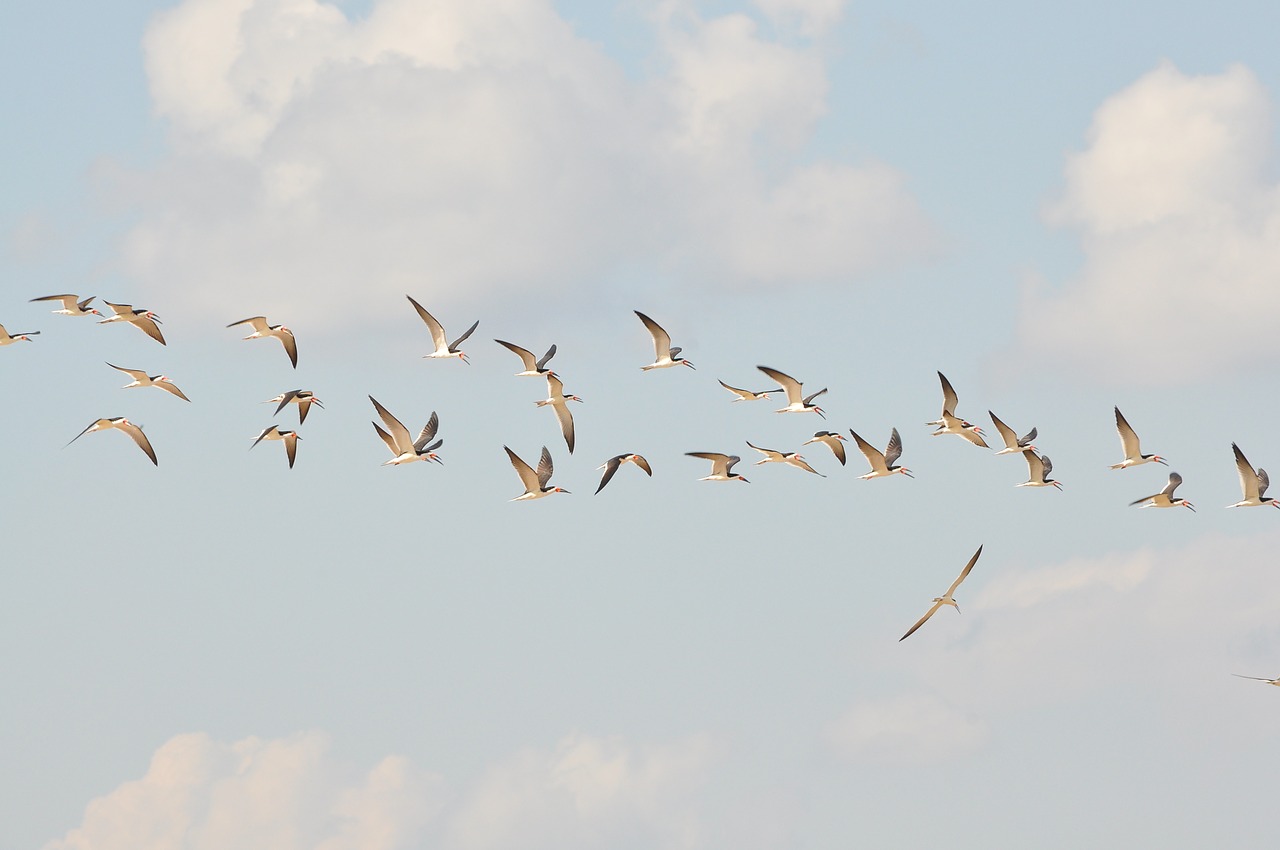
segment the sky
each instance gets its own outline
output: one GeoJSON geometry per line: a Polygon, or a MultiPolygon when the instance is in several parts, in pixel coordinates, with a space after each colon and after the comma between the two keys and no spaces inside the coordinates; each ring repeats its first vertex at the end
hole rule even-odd
{"type": "Polygon", "coordinates": [[[88,4],[61,1],[16,8],[0,35],[5,191],[0,194],[0,325],[40,335],[0,349],[5,485],[0,491],[0,850],[479,850],[483,848],[841,848],[850,846],[1269,847],[1279,690],[1234,676],[1280,677],[1279,517],[1268,508],[1224,510],[1241,497],[1230,444],[1264,468],[1278,463],[1272,339],[1280,296],[1277,9],[1269,2],[1082,4],[1046,12],[1007,2],[897,4],[832,0],[564,0],[198,0],[88,4]],[[1025,488],[1026,463],[929,432],[940,407],[939,370],[957,387],[960,415],[990,430],[988,410],[1038,440],[1064,490],[1025,488]],[[914,477],[867,481],[856,449],[843,468],[821,444],[802,448],[822,477],[757,460],[747,443],[794,451],[818,429],[855,431],[881,447],[897,427],[914,477]],[[64,291],[149,308],[164,320],[165,348],[130,327],[55,315],[28,299],[64,291]],[[444,463],[386,467],[370,395],[416,430],[437,411],[444,463]],[[545,351],[580,404],[571,456],[534,380],[494,338],[545,351]],[[764,363],[821,389],[825,414],[775,414],[773,400],[735,404],[716,381],[765,390],[764,363]],[[529,461],[549,446],[564,494],[524,504],[504,444],[529,461]],[[422,359],[432,342],[404,295],[436,314],[452,337],[479,319],[465,363],[422,359]],[[642,370],[654,351],[635,309],[661,322],[697,369],[642,370]],[[1113,406],[1169,464],[1119,470],[1113,406]],[[273,340],[244,342],[230,323],[256,314],[295,330],[297,370],[273,340]],[[122,433],[75,435],[99,416],[142,423],[160,459],[154,468],[122,433]],[[748,484],[707,482],[691,451],[739,453],[748,484]],[[981,544],[984,552],[950,608],[899,642],[981,544]],[[1173,470],[1196,511],[1131,508],[1173,470]],[[261,402],[296,387],[324,400],[303,425],[261,402]],[[192,402],[128,383],[106,363],[170,375],[192,402]],[[596,496],[599,463],[632,450],[651,460],[653,478],[627,466],[596,496]],[[279,443],[250,444],[271,423],[302,434],[293,470],[279,443]]]}

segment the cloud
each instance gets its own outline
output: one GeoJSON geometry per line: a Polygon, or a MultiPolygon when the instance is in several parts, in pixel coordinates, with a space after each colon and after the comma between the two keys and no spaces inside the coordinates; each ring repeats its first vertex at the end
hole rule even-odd
{"type": "Polygon", "coordinates": [[[462,850],[491,847],[560,848],[630,847],[669,848],[700,846],[693,796],[703,783],[713,750],[704,736],[661,746],[635,746],[619,739],[571,734],[551,752],[528,749],[493,767],[467,792],[450,791],[440,777],[420,770],[403,757],[389,755],[364,774],[344,766],[330,754],[327,736],[311,732],[273,740],[248,738],[228,745],[201,733],[178,735],[156,750],[146,774],[89,803],[81,825],[43,850],[394,850],[432,846],[462,850]]]}
{"type": "MultiPolygon", "coordinates": [[[[934,229],[909,192],[903,175],[885,163],[814,160],[805,145],[827,108],[828,79],[817,47],[770,40],[753,17],[736,12],[706,19],[675,6],[650,18],[656,46],[642,79],[573,30],[547,0],[379,0],[358,20],[318,0],[189,0],[153,18],[144,42],[153,108],[168,126],[168,153],[152,168],[139,172],[114,168],[104,191],[134,206],[138,220],[121,245],[123,268],[146,287],[209,309],[233,301],[330,322],[378,312],[378,296],[462,297],[534,290],[555,294],[636,272],[710,280],[721,286],[767,286],[815,282],[841,283],[924,256],[936,246],[934,229]]],[[[840,3],[762,1],[763,11],[821,29],[835,19],[840,3]]]]}
{"type": "Polygon", "coordinates": [[[828,728],[828,739],[842,755],[850,759],[897,763],[919,764],[943,760],[974,751],[984,743],[988,733],[982,722],[928,694],[912,694],[885,699],[861,701],[828,728]]]}
{"type": "Polygon", "coordinates": [[[1085,149],[1068,157],[1063,194],[1045,211],[1048,223],[1078,232],[1084,259],[1080,271],[1060,286],[1034,285],[1026,294],[1017,333],[1020,352],[1040,365],[1055,361],[1071,364],[1097,379],[1120,384],[1139,380],[1169,384],[1202,378],[1246,364],[1268,352],[1270,325],[1267,317],[1280,308],[1280,291],[1273,284],[1280,275],[1280,190],[1273,173],[1272,105],[1265,89],[1250,70],[1236,65],[1218,75],[1190,76],[1166,62],[1105,101],[1095,114],[1085,149]]]}

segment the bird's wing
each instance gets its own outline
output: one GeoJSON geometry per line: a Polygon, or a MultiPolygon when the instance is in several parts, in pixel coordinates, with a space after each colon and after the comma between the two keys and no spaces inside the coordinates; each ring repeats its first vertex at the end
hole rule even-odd
{"type": "Polygon", "coordinates": [[[891,432],[891,437],[884,455],[884,461],[887,466],[893,466],[901,456],[903,450],[902,441],[899,433],[895,426],[891,432]]]}
{"type": "Polygon", "coordinates": [[[154,465],[158,466],[158,462],[156,454],[146,435],[140,427],[132,423],[116,425],[116,427],[128,434],[134,441],[147,455],[150,458],[154,465]]]}
{"type": "Polygon", "coordinates": [[[287,453],[289,466],[292,470],[295,462],[297,446],[297,433],[291,433],[286,435],[283,441],[287,453]]]}
{"type": "Polygon", "coordinates": [[[605,470],[595,493],[597,494],[604,488],[614,475],[621,464],[621,459],[626,456],[621,455],[612,458],[607,461],[605,465],[605,470]]]}
{"type": "Polygon", "coordinates": [[[562,402],[552,405],[558,420],[569,452],[573,454],[575,443],[574,424],[572,414],[568,406],[568,402],[562,402]]]}
{"type": "Polygon", "coordinates": [[[1022,453],[1029,467],[1029,480],[1034,481],[1043,481],[1048,471],[1044,460],[1034,452],[1030,450],[1024,450],[1022,453]]]}
{"type": "Polygon", "coordinates": [[[719,382],[721,386],[743,399],[748,400],[755,398],[755,393],[728,385],[724,381],[720,380],[719,382]]]}
{"type": "Polygon", "coordinates": [[[548,361],[553,358],[557,350],[557,346],[553,343],[544,355],[535,362],[534,367],[538,370],[542,370],[548,361]]]}
{"type": "MultiPolygon", "coordinates": [[[[77,296],[73,294],[59,294],[30,299],[31,302],[61,301],[64,305],[64,309],[72,310],[76,310],[78,307],[82,309],[83,305],[78,304],[77,296]]],[[[92,298],[85,300],[84,305],[93,299],[92,298]]]]}
{"type": "Polygon", "coordinates": [[[1178,472],[1171,472],[1167,484],[1162,493],[1171,499],[1174,492],[1183,481],[1183,477],[1178,472]]]}
{"type": "Polygon", "coordinates": [[[669,335],[663,328],[650,318],[639,311],[634,311],[650,333],[653,339],[656,355],[658,359],[671,356],[671,340],[669,335]]]}
{"type": "Polygon", "coordinates": [[[1140,439],[1116,406],[1114,410],[1117,430],[1121,440],[1124,453],[1126,458],[1133,458],[1141,456],[1140,439]]]}
{"type": "Polygon", "coordinates": [[[176,396],[182,400],[190,402],[190,400],[181,390],[178,386],[168,381],[155,381],[153,385],[176,396]]]}
{"type": "Polygon", "coordinates": [[[973,444],[985,448],[990,448],[981,435],[969,428],[965,428],[961,430],[960,435],[973,444]]]}
{"type": "Polygon", "coordinates": [[[1006,448],[1015,449],[1019,447],[1020,443],[1015,432],[1005,423],[996,416],[990,409],[988,412],[991,419],[1001,437],[1005,444],[1006,448]]]}
{"type": "Polygon", "coordinates": [[[272,425],[266,428],[255,438],[250,448],[251,449],[274,432],[278,433],[277,426],[272,425]]]}
{"type": "Polygon", "coordinates": [[[635,459],[633,462],[638,466],[645,471],[648,476],[652,478],[652,469],[647,459],[639,455],[634,455],[635,459]]]}
{"type": "MultiPolygon", "coordinates": [[[[85,311],[89,309],[89,305],[95,300],[96,296],[90,296],[76,303],[76,307],[82,311],[85,311]]],[[[69,303],[67,308],[70,308],[69,303]]],[[[73,298],[75,296],[68,296],[73,298]]]]}
{"type": "Polygon", "coordinates": [[[1129,506],[1134,506],[1153,500],[1162,495],[1164,495],[1163,490],[1162,492],[1150,495],[1133,501],[1129,503],[1129,506]]]}
{"type": "Polygon", "coordinates": [[[1232,447],[1243,495],[1246,501],[1256,500],[1261,497],[1260,484],[1260,478],[1236,444],[1232,443],[1232,447]]]}
{"type": "Polygon", "coordinates": [[[803,405],[810,405],[814,399],[828,392],[828,388],[824,388],[807,396],[802,399],[803,405]]]}
{"type": "Polygon", "coordinates": [[[1052,472],[1053,466],[1049,456],[1045,455],[1041,455],[1040,458],[1042,465],[1042,475],[1045,479],[1052,472]]]}
{"type": "MultiPolygon", "coordinates": [[[[267,333],[270,328],[269,324],[264,316],[257,316],[248,318],[231,323],[227,327],[229,328],[244,324],[250,324],[254,330],[260,333],[267,333]]],[[[116,305],[104,301],[119,313],[132,311],[131,305],[116,305]],[[122,307],[126,309],[116,309],[122,307]]]]}
{"type": "Polygon", "coordinates": [[[787,394],[788,400],[791,404],[804,404],[802,394],[802,383],[788,375],[770,367],[759,365],[756,367],[780,385],[787,394]]]}
{"type": "Polygon", "coordinates": [[[296,369],[298,356],[296,342],[296,340],[292,332],[284,332],[277,335],[290,358],[292,366],[296,369]]]}
{"type": "Polygon", "coordinates": [[[376,423],[371,423],[395,458],[401,454],[393,438],[376,423]]]}
{"type": "Polygon", "coordinates": [[[520,458],[508,447],[504,446],[511,463],[521,480],[527,492],[538,492],[541,487],[538,474],[525,462],[520,458]]]}
{"type": "Polygon", "coordinates": [[[79,438],[101,423],[105,422],[109,424],[111,420],[103,419],[97,419],[88,426],[67,443],[68,446],[79,438]]]}
{"type": "Polygon", "coordinates": [[[951,597],[954,592],[958,587],[967,577],[978,560],[984,547],[980,545],[975,553],[971,558],[958,576],[948,589],[944,596],[951,597]]]}
{"type": "MultiPolygon", "coordinates": [[[[163,345],[167,345],[164,337],[159,327],[153,319],[144,315],[140,315],[135,318],[132,323],[138,327],[153,339],[163,345]]],[[[295,366],[296,364],[296,354],[295,356],[295,366]]]]}
{"type": "Polygon", "coordinates": [[[554,470],[552,457],[547,447],[543,446],[537,470],[537,479],[541,488],[545,488],[553,474],[554,470]]]}
{"type": "Polygon", "coordinates": [[[284,409],[286,405],[292,402],[302,390],[292,390],[282,394],[279,398],[281,399],[273,415],[277,415],[284,409]]]}
{"type": "Polygon", "coordinates": [[[414,307],[422,321],[428,326],[436,351],[444,351],[448,348],[444,330],[441,324],[411,296],[406,295],[406,297],[414,307]]]}
{"type": "Polygon", "coordinates": [[[119,367],[108,362],[105,364],[112,368],[127,374],[131,376],[136,381],[141,381],[146,379],[149,377],[145,370],[138,370],[119,367]]]}
{"type": "Polygon", "coordinates": [[[942,602],[935,602],[932,606],[899,640],[901,641],[912,635],[916,631],[936,613],[938,609],[942,606],[942,602]]]}
{"type": "Polygon", "coordinates": [[[789,465],[793,465],[803,469],[811,473],[817,474],[823,477],[827,477],[816,470],[806,461],[802,459],[793,457],[788,461],[789,465]]]}
{"type": "Polygon", "coordinates": [[[424,448],[435,436],[438,430],[439,424],[439,419],[437,414],[434,410],[429,419],[413,443],[413,447],[416,452],[421,452],[424,448]]]}
{"type": "Polygon", "coordinates": [[[305,423],[305,419],[313,402],[311,399],[304,399],[298,402],[299,424],[305,423]]]}
{"type": "Polygon", "coordinates": [[[855,442],[866,458],[873,471],[883,471],[887,469],[887,465],[885,455],[866,441],[859,435],[851,429],[850,433],[853,437],[855,442]]]}
{"type": "Polygon", "coordinates": [[[1034,427],[1022,437],[1017,440],[1017,447],[1025,447],[1031,444],[1036,439],[1038,432],[1038,428],[1034,427]]]}
{"type": "Polygon", "coordinates": [[[494,339],[495,341],[517,355],[521,359],[526,371],[532,372],[538,371],[539,367],[537,362],[531,352],[515,344],[501,340],[494,339]]]}
{"type": "Polygon", "coordinates": [[[1264,469],[1258,468],[1256,471],[1259,484],[1259,491],[1258,493],[1259,499],[1263,498],[1269,486],[1269,477],[1264,469]]]}
{"type": "Polygon", "coordinates": [[[478,328],[478,320],[476,320],[471,327],[450,344],[448,348],[449,351],[456,351],[459,346],[478,328]]]}
{"type": "Polygon", "coordinates": [[[371,396],[368,396],[385,424],[389,433],[395,442],[395,448],[397,455],[407,453],[413,450],[413,442],[407,428],[384,407],[371,396]]]}
{"type": "Polygon", "coordinates": [[[947,378],[939,370],[937,373],[940,381],[944,398],[943,412],[953,414],[958,403],[958,396],[947,378]]]}
{"type": "MultiPolygon", "coordinates": [[[[113,311],[115,315],[125,315],[133,313],[133,308],[131,304],[118,304],[104,301],[103,303],[110,307],[113,311]]],[[[249,320],[242,320],[242,322],[238,322],[227,326],[231,327],[236,324],[240,324],[244,321],[251,321],[249,320]]]]}
{"type": "Polygon", "coordinates": [[[563,396],[563,382],[556,376],[548,372],[546,376],[548,391],[548,399],[563,396]]]}
{"type": "Polygon", "coordinates": [[[746,440],[746,444],[753,449],[765,455],[768,460],[773,461],[781,461],[783,458],[781,452],[774,450],[757,446],[746,440]]]}

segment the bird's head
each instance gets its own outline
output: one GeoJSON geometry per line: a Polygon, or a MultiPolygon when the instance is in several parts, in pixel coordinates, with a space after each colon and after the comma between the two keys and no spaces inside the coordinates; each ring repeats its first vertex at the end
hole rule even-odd
{"type": "Polygon", "coordinates": [[[21,334],[14,338],[17,341],[25,341],[29,342],[33,340],[26,334],[21,334]]]}
{"type": "Polygon", "coordinates": [[[101,317],[104,315],[100,311],[94,308],[88,308],[87,313],[101,317]]]}
{"type": "Polygon", "coordinates": [[[553,492],[559,493],[570,494],[570,491],[558,486],[553,488],[553,492]]]}
{"type": "Polygon", "coordinates": [[[736,480],[738,480],[744,483],[750,483],[749,480],[744,477],[740,475],[736,476],[736,480]]]}
{"type": "Polygon", "coordinates": [[[575,395],[571,395],[566,397],[566,401],[576,401],[582,404],[583,400],[581,398],[575,395]]]}

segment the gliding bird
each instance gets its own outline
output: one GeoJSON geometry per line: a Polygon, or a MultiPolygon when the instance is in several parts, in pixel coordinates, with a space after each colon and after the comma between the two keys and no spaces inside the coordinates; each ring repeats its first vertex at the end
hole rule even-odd
{"type": "Polygon", "coordinates": [[[1272,497],[1266,497],[1265,493],[1269,485],[1269,478],[1265,470],[1261,468],[1254,469],[1234,442],[1232,446],[1244,499],[1228,507],[1242,507],[1270,505],[1280,508],[1280,501],[1272,497]]]}
{"type": "Polygon", "coordinates": [[[544,445],[536,472],[509,448],[504,446],[510,461],[525,487],[525,492],[510,501],[521,501],[537,499],[553,493],[567,493],[571,492],[557,486],[549,486],[549,481],[554,471],[552,458],[548,449],[544,445]]]}
{"type": "Polygon", "coordinates": [[[761,391],[753,391],[737,388],[729,385],[722,380],[718,383],[724,388],[737,396],[737,398],[733,399],[733,403],[752,400],[762,400],[767,399],[768,395],[783,391],[780,389],[773,389],[761,391]]]}
{"type": "Polygon", "coordinates": [[[825,419],[822,408],[812,403],[815,398],[827,392],[826,387],[807,396],[802,396],[802,390],[803,384],[790,376],[770,367],[758,365],[757,368],[779,384],[786,393],[789,402],[787,406],[775,411],[779,413],[794,412],[800,413],[813,412],[825,419]]]}
{"type": "Polygon", "coordinates": [[[814,470],[797,452],[782,452],[757,446],[746,440],[748,446],[765,455],[764,459],[757,461],[755,465],[761,465],[767,463],[783,463],[825,477],[827,476],[814,470]]]}
{"type": "Polygon", "coordinates": [[[943,373],[937,371],[944,397],[944,403],[940,419],[925,424],[939,427],[932,435],[954,434],[962,437],[975,445],[985,448],[989,448],[984,439],[982,429],[956,416],[954,412],[958,401],[958,396],[950,383],[943,373]]]}
{"type": "Polygon", "coordinates": [[[575,441],[573,416],[568,407],[568,401],[576,401],[582,404],[582,399],[575,395],[564,395],[562,381],[552,373],[546,376],[548,388],[548,398],[534,402],[538,407],[551,406],[555,412],[570,454],[573,453],[575,441]]]}
{"type": "Polygon", "coordinates": [[[846,454],[843,442],[847,440],[840,434],[828,431],[820,431],[813,434],[815,436],[801,445],[808,445],[814,443],[821,443],[827,445],[843,467],[846,463],[846,454]]]}
{"type": "Polygon", "coordinates": [[[1046,455],[1038,455],[1033,451],[1028,449],[1023,451],[1023,455],[1029,467],[1029,480],[1015,486],[1022,487],[1040,487],[1051,486],[1061,490],[1063,487],[1062,483],[1047,477],[1053,468],[1050,458],[1046,455]]]}
{"type": "Polygon", "coordinates": [[[630,462],[642,469],[652,478],[652,470],[647,460],[641,455],[630,453],[613,457],[597,468],[605,470],[595,494],[599,493],[609,482],[621,465],[630,462]]]}
{"type": "Polygon", "coordinates": [[[417,312],[419,316],[429,329],[435,346],[435,350],[423,358],[458,358],[469,365],[469,360],[463,351],[458,348],[478,327],[478,320],[465,332],[451,343],[447,341],[444,330],[441,324],[411,296],[405,295],[417,312]]]}
{"type": "Polygon", "coordinates": [[[288,354],[293,367],[297,367],[297,353],[296,340],[293,332],[284,325],[269,325],[265,317],[257,316],[231,323],[226,327],[230,328],[248,323],[255,331],[243,339],[248,340],[262,338],[273,337],[279,340],[288,354]]]}
{"type": "Polygon", "coordinates": [[[439,426],[438,416],[434,411],[416,440],[412,439],[407,428],[370,395],[370,400],[387,427],[385,431],[377,423],[373,423],[376,431],[392,453],[394,458],[381,465],[399,465],[416,461],[434,461],[443,464],[434,451],[444,443],[442,439],[432,443],[439,426]]]}
{"type": "Polygon", "coordinates": [[[1032,443],[1036,438],[1037,430],[1034,426],[1024,437],[1018,437],[1015,431],[998,418],[990,409],[988,414],[1005,444],[1005,448],[994,453],[1000,455],[1023,452],[1027,450],[1038,451],[1032,443]]]}
{"type": "Polygon", "coordinates": [[[288,430],[280,431],[277,426],[272,425],[261,432],[253,441],[251,449],[263,440],[276,440],[283,441],[288,457],[289,469],[293,468],[296,455],[297,441],[300,437],[296,432],[288,430]]]}
{"type": "Polygon", "coordinates": [[[700,479],[704,481],[723,481],[736,480],[749,483],[747,479],[739,474],[731,472],[733,466],[740,461],[740,456],[709,452],[687,452],[686,455],[712,461],[712,470],[711,474],[700,479]]]}
{"type": "Polygon", "coordinates": [[[92,423],[72,440],[67,445],[71,444],[87,433],[112,429],[118,429],[129,435],[151,460],[158,467],[158,460],[149,440],[140,427],[124,417],[115,418],[101,418],[92,423]]]}
{"type": "Polygon", "coordinates": [[[32,303],[37,302],[60,301],[63,305],[62,309],[51,311],[55,314],[74,316],[96,315],[102,316],[101,312],[88,306],[97,296],[92,296],[82,300],[78,300],[78,296],[73,294],[61,294],[29,299],[32,303]]]}
{"type": "Polygon", "coordinates": [[[26,332],[10,335],[1,324],[0,327],[0,346],[5,346],[18,341],[31,341],[30,336],[39,335],[40,331],[30,332],[26,332]]]}
{"type": "Polygon", "coordinates": [[[1194,506],[1183,498],[1173,499],[1173,493],[1182,482],[1183,478],[1178,472],[1171,472],[1166,486],[1161,492],[1132,501],[1129,506],[1140,505],[1144,508],[1149,507],[1165,508],[1178,507],[1185,507],[1195,512],[1194,506]]]}
{"type": "Polygon", "coordinates": [[[557,348],[553,343],[545,354],[537,360],[530,351],[512,343],[495,339],[495,341],[520,357],[524,367],[523,371],[515,374],[517,376],[538,376],[556,373],[546,368],[547,362],[555,355],[557,348]]]}
{"type": "Polygon", "coordinates": [[[851,434],[870,465],[872,471],[858,478],[866,480],[897,474],[901,474],[913,478],[910,470],[904,467],[894,465],[902,453],[902,442],[898,430],[894,427],[891,432],[891,437],[884,454],[862,438],[851,429],[851,434]]]}
{"type": "Polygon", "coordinates": [[[949,605],[960,611],[953,597],[954,592],[965,579],[973,568],[982,552],[983,547],[980,545],[978,549],[944,595],[933,599],[933,605],[922,618],[913,625],[899,640],[904,640],[916,631],[926,622],[944,605],[949,605]]]}
{"type": "Polygon", "coordinates": [[[100,320],[98,324],[120,322],[127,322],[137,327],[162,345],[167,345],[159,326],[160,320],[154,312],[148,310],[136,309],[127,304],[118,304],[103,301],[106,305],[112,308],[114,315],[108,318],[100,320]]]}
{"type": "Polygon", "coordinates": [[[278,415],[285,406],[291,403],[298,404],[299,424],[303,424],[312,404],[324,409],[324,405],[319,398],[315,397],[312,391],[298,389],[283,393],[262,403],[279,403],[273,415],[278,415]]]}
{"type": "Polygon", "coordinates": [[[136,370],[115,366],[107,362],[107,366],[132,376],[133,382],[124,386],[125,389],[139,387],[158,387],[185,401],[191,400],[165,375],[148,376],[145,370],[136,370]]]}
{"type": "Polygon", "coordinates": [[[633,311],[641,320],[651,335],[654,343],[656,358],[654,363],[640,367],[645,371],[682,365],[695,368],[691,362],[677,356],[682,351],[681,347],[672,347],[669,334],[659,325],[649,317],[637,310],[633,311]]]}
{"type": "Polygon", "coordinates": [[[1141,453],[1140,439],[1116,406],[1114,410],[1117,431],[1121,440],[1125,458],[1121,463],[1111,465],[1109,469],[1120,469],[1151,462],[1167,465],[1167,461],[1159,455],[1145,455],[1141,453]]]}

